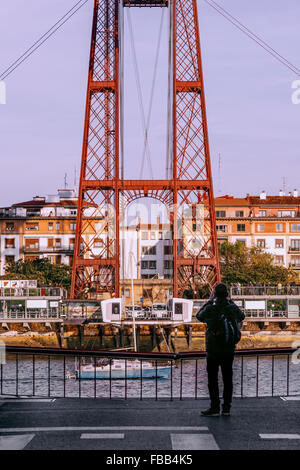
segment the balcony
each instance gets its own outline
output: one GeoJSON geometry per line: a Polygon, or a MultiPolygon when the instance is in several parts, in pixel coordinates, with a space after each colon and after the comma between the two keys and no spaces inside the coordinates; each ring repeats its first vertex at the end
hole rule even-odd
{"type": "Polygon", "coordinates": [[[32,244],[24,247],[24,252],[34,252],[39,251],[39,244],[32,244]]]}
{"type": "Polygon", "coordinates": [[[289,248],[288,252],[291,253],[299,253],[300,255],[300,246],[296,246],[298,247],[289,247],[289,248]]]}

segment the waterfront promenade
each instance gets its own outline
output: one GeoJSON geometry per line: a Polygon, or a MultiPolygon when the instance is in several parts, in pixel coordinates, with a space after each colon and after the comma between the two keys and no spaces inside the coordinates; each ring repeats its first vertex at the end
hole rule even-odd
{"type": "Polygon", "coordinates": [[[200,417],[200,411],[209,405],[206,399],[165,401],[145,400],[65,399],[14,399],[0,398],[0,449],[56,450],[60,449],[111,450],[112,454],[122,450],[149,450],[153,451],[168,450],[182,451],[197,450],[293,450],[300,449],[300,395],[299,397],[253,398],[235,399],[231,417],[207,418],[200,417]]]}

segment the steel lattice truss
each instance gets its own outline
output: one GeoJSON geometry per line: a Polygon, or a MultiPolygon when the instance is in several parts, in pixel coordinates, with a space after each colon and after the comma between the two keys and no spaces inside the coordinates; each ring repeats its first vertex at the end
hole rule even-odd
{"type": "Polygon", "coordinates": [[[104,292],[120,296],[120,210],[136,199],[146,196],[157,199],[169,207],[173,238],[173,295],[178,296],[191,289],[195,295],[201,285],[214,286],[220,279],[213,193],[209,151],[196,0],[174,0],[169,6],[167,0],[123,0],[122,5],[119,0],[95,0],[93,22],[81,169],[71,296],[79,299],[89,291],[89,298],[104,292]],[[119,173],[119,26],[118,21],[119,7],[172,7],[173,118],[172,178],[168,180],[121,180],[119,173]]]}

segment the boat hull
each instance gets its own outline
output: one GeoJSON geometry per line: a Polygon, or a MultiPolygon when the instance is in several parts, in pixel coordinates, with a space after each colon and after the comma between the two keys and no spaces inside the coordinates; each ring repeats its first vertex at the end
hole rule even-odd
{"type": "Polygon", "coordinates": [[[112,379],[116,380],[129,379],[154,379],[158,378],[160,379],[164,379],[168,378],[171,372],[172,366],[168,366],[166,367],[158,367],[156,372],[156,368],[145,369],[141,371],[140,369],[128,370],[103,370],[100,368],[96,368],[96,370],[86,370],[77,371],[76,374],[78,379],[91,379],[108,380],[112,379]]]}

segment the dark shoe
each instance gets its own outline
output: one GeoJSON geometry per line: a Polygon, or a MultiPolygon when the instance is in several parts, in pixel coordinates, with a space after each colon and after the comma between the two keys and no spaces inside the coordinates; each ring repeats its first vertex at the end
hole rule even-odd
{"type": "Polygon", "coordinates": [[[208,417],[216,417],[220,416],[220,411],[221,410],[217,409],[210,408],[206,410],[201,412],[201,416],[208,417]]]}
{"type": "Polygon", "coordinates": [[[230,416],[230,405],[229,407],[227,406],[223,406],[222,409],[222,416],[230,416]]]}

